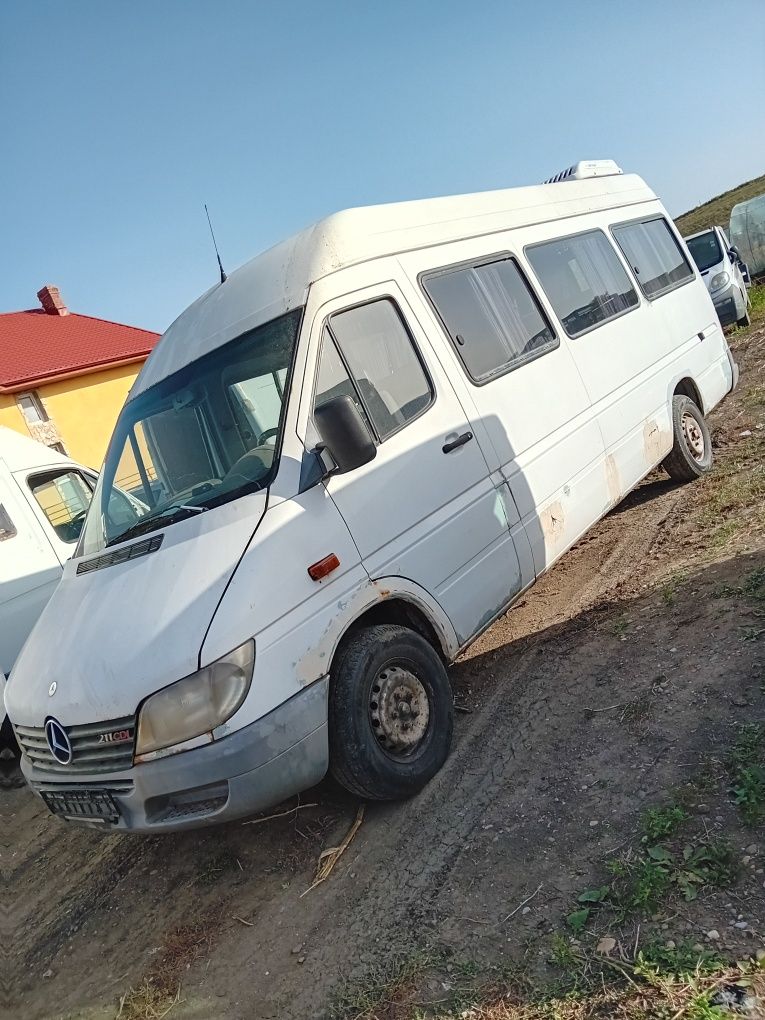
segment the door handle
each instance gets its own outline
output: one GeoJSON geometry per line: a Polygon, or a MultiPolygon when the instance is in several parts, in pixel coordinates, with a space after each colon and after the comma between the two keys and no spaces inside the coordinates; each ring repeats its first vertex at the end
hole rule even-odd
{"type": "Polygon", "coordinates": [[[453,440],[446,442],[442,447],[442,453],[447,454],[469,442],[473,437],[473,433],[469,431],[460,435],[453,440]]]}

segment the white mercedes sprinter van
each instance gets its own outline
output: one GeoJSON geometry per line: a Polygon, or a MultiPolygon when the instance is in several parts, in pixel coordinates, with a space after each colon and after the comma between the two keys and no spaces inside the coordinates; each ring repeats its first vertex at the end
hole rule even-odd
{"type": "Polygon", "coordinates": [[[57,816],[104,827],[155,832],[221,821],[257,811],[320,780],[329,767],[344,786],[366,798],[391,799],[414,794],[436,773],[449,753],[453,701],[445,668],[589,528],[660,462],[680,482],[709,471],[713,453],[704,417],[736,383],[736,370],[707,290],[664,208],[644,181],[606,161],[572,167],[559,182],[502,191],[350,210],[330,217],[251,261],[200,298],[171,325],[142,370],[117,424],[76,554],[15,667],[5,693],[28,781],[57,816]],[[141,512],[118,498],[121,486],[141,498],[141,512]]]}

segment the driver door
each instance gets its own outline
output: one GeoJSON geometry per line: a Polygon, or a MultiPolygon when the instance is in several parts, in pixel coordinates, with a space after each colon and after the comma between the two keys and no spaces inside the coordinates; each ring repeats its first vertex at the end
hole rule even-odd
{"type": "Polygon", "coordinates": [[[59,468],[17,473],[15,477],[31,507],[62,566],[71,558],[78,542],[85,515],[90,505],[97,478],[95,474],[73,466],[67,465],[59,468]]]}

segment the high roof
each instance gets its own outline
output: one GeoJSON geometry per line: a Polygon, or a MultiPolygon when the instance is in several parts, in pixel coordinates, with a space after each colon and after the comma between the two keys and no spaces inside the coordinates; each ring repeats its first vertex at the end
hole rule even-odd
{"type": "Polygon", "coordinates": [[[0,314],[0,392],[12,392],[34,387],[53,380],[92,372],[102,368],[143,361],[158,341],[159,334],[94,317],[68,312],[54,287],[45,287],[39,293],[43,308],[0,314]]]}
{"type": "Polygon", "coordinates": [[[655,193],[637,175],[625,174],[463,195],[349,209],[332,215],[261,254],[230,274],[226,282],[212,287],[171,324],[134,385],[134,395],[238,335],[305,303],[309,285],[343,268],[375,258],[460,239],[606,209],[656,201],[655,193]]]}

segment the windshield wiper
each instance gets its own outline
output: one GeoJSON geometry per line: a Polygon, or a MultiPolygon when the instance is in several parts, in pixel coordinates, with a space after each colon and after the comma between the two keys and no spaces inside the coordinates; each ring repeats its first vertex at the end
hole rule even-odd
{"type": "Polygon", "coordinates": [[[107,547],[151,531],[161,527],[175,523],[192,515],[205,512],[208,508],[203,506],[180,504],[173,504],[154,514],[142,518],[106,543],[107,547]]]}

